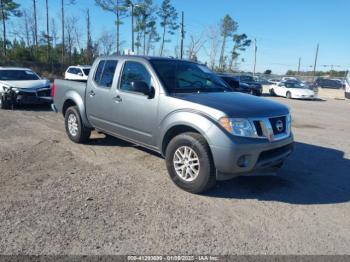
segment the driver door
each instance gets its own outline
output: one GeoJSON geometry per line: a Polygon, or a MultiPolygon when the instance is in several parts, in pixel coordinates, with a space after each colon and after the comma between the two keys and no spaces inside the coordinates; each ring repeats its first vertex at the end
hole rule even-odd
{"type": "Polygon", "coordinates": [[[129,60],[124,63],[120,78],[119,87],[117,90],[115,108],[118,113],[116,116],[116,123],[118,127],[120,135],[133,140],[134,141],[151,146],[155,146],[156,144],[153,134],[155,129],[157,128],[158,105],[159,97],[155,82],[150,71],[148,70],[148,66],[139,61],[131,61],[129,60]],[[149,89],[153,91],[149,94],[144,94],[133,88],[135,82],[143,82],[148,85],[149,89]]]}

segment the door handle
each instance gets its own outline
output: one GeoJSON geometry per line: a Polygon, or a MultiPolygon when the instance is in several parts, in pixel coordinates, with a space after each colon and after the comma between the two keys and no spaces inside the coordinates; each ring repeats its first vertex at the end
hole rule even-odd
{"type": "Polygon", "coordinates": [[[122,99],[119,95],[114,98],[114,99],[116,103],[118,103],[122,102],[122,99]]]}
{"type": "Polygon", "coordinates": [[[95,96],[95,92],[92,90],[88,93],[90,97],[94,97],[95,96]]]}

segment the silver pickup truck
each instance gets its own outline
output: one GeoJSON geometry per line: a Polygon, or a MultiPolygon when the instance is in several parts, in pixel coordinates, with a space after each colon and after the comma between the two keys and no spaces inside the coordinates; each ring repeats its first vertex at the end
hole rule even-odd
{"type": "Polygon", "coordinates": [[[203,65],[187,61],[168,58],[120,56],[98,58],[93,64],[87,83],[60,80],[56,80],[53,87],[54,99],[53,109],[63,114],[68,138],[77,143],[83,143],[88,140],[92,129],[128,141],[155,151],[164,156],[170,177],[180,188],[193,193],[200,193],[212,187],[217,180],[225,180],[236,176],[267,172],[274,172],[280,167],[293,150],[293,136],[291,132],[291,118],[289,110],[286,106],[266,99],[234,92],[218,77],[203,65]]]}

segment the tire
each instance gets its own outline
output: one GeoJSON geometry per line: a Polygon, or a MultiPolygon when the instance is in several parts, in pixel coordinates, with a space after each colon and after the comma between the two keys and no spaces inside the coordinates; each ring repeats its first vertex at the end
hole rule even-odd
{"type": "Polygon", "coordinates": [[[2,96],[0,96],[0,109],[7,110],[5,109],[10,109],[10,103],[7,101],[4,100],[6,99],[2,96]]]}
{"type": "Polygon", "coordinates": [[[188,132],[178,135],[171,140],[167,147],[165,156],[166,164],[170,177],[175,184],[182,189],[188,192],[197,194],[205,191],[215,186],[216,181],[214,164],[211,155],[209,146],[204,137],[197,133],[188,132]],[[178,167],[191,164],[190,160],[183,158],[184,162],[180,163],[175,162],[182,162],[178,156],[182,156],[186,155],[185,150],[187,150],[187,156],[193,159],[197,158],[197,162],[195,159],[192,163],[194,165],[193,169],[188,167],[180,168],[178,167]],[[184,177],[181,177],[177,172],[183,173],[184,177]],[[176,166],[179,172],[175,170],[176,166]],[[185,172],[181,172],[181,170],[185,170],[185,172]],[[197,173],[193,172],[195,169],[197,173]]]}
{"type": "Polygon", "coordinates": [[[276,94],[273,88],[271,89],[270,90],[270,95],[272,96],[276,96],[276,94]]]}
{"type": "Polygon", "coordinates": [[[286,98],[288,99],[292,99],[291,91],[290,93],[289,90],[286,94],[286,98]]]}
{"type": "Polygon", "coordinates": [[[66,132],[68,136],[73,142],[78,143],[85,143],[89,138],[91,134],[91,129],[85,126],[83,122],[82,121],[80,114],[77,107],[76,106],[72,106],[67,109],[65,116],[65,126],[66,132]]]}

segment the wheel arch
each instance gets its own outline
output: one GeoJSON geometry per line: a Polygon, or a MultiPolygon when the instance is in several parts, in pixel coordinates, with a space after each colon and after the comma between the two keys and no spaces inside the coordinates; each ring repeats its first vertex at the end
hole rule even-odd
{"type": "Polygon", "coordinates": [[[163,123],[161,130],[160,141],[158,142],[161,153],[164,156],[167,147],[170,141],[176,136],[182,133],[190,132],[197,133],[203,136],[207,143],[210,145],[210,139],[207,131],[212,127],[213,123],[211,120],[204,116],[191,112],[179,112],[168,117],[163,123]]]}
{"type": "Polygon", "coordinates": [[[86,115],[85,106],[83,99],[78,93],[73,91],[68,91],[65,97],[65,100],[62,107],[62,113],[64,117],[68,108],[72,106],[77,106],[79,112],[82,120],[85,125],[89,127],[91,127],[86,115]]]}

